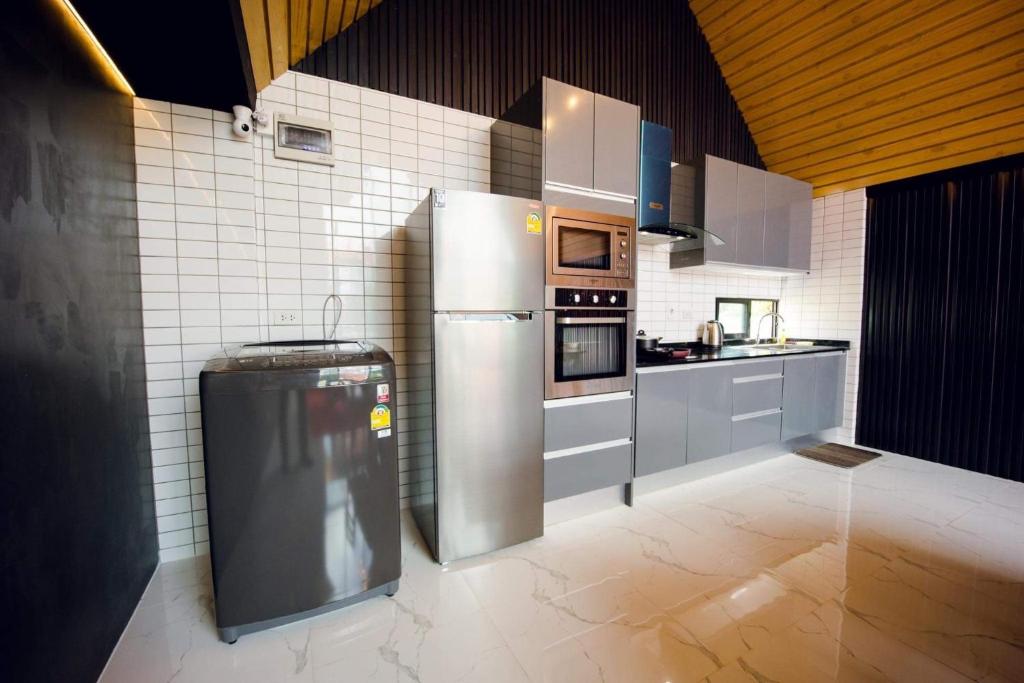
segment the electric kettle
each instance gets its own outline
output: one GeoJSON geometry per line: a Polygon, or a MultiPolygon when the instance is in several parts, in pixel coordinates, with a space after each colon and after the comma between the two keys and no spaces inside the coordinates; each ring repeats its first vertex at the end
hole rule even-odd
{"type": "Polygon", "coordinates": [[[705,346],[714,347],[721,347],[725,336],[723,324],[716,320],[710,320],[705,323],[702,341],[705,346]]]}

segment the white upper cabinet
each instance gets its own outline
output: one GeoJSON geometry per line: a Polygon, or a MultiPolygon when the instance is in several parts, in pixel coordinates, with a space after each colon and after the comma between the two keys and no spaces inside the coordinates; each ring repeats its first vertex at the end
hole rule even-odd
{"type": "Polygon", "coordinates": [[[768,172],[764,174],[765,178],[764,241],[764,265],[771,267],[789,268],[790,258],[790,209],[788,196],[792,189],[791,179],[782,175],[768,172]]]}
{"type": "Polygon", "coordinates": [[[544,79],[543,106],[544,153],[544,181],[576,189],[635,198],[637,194],[640,114],[639,107],[550,79],[544,79]]]}
{"type": "Polygon", "coordinates": [[[737,175],[737,229],[736,262],[741,264],[759,266],[765,265],[765,172],[755,168],[738,164],[737,175]]]}
{"type": "Polygon", "coordinates": [[[738,181],[738,163],[707,155],[704,170],[704,227],[722,240],[723,244],[706,243],[707,260],[734,264],[737,260],[737,229],[738,209],[737,205],[738,181]]]}
{"type": "Polygon", "coordinates": [[[595,94],[594,142],[594,175],[593,186],[595,190],[633,197],[638,195],[638,163],[640,114],[637,106],[601,95],[595,94]]]}
{"type": "Polygon", "coordinates": [[[545,181],[579,188],[594,189],[595,96],[591,92],[549,79],[544,79],[544,147],[545,181]]]}
{"type": "Polygon", "coordinates": [[[708,155],[705,162],[704,209],[705,227],[724,241],[724,245],[709,244],[706,248],[708,262],[782,270],[808,272],[810,268],[812,185],[796,179],[727,161],[708,155]]]}
{"type": "Polygon", "coordinates": [[[789,230],[787,240],[789,248],[788,261],[788,268],[809,272],[811,265],[810,260],[812,235],[813,189],[811,184],[795,179],[786,177],[790,188],[787,194],[787,206],[789,210],[789,230]]]}

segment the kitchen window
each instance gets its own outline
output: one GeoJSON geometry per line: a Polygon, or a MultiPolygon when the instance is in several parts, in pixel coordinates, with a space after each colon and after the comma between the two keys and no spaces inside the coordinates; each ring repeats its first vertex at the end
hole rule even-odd
{"type": "MultiPolygon", "coordinates": [[[[778,300],[766,299],[736,298],[716,298],[716,311],[715,318],[722,323],[726,339],[752,339],[759,333],[756,328],[763,315],[778,311],[778,300]]],[[[762,325],[761,337],[777,337],[777,318],[772,317],[769,322],[762,325]]]]}

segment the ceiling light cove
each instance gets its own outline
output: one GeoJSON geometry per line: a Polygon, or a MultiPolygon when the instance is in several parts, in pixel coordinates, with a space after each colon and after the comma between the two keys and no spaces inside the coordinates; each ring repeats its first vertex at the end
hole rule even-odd
{"type": "Polygon", "coordinates": [[[78,12],[68,0],[51,0],[53,5],[61,11],[70,30],[77,34],[94,58],[111,80],[113,85],[126,94],[135,96],[134,90],[78,12]]]}

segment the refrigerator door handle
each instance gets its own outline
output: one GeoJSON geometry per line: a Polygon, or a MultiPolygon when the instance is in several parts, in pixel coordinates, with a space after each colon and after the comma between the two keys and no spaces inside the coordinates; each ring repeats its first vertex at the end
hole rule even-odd
{"type": "Polygon", "coordinates": [[[481,322],[524,322],[533,320],[534,312],[525,312],[476,313],[448,313],[446,317],[449,321],[458,323],[481,322]]]}

